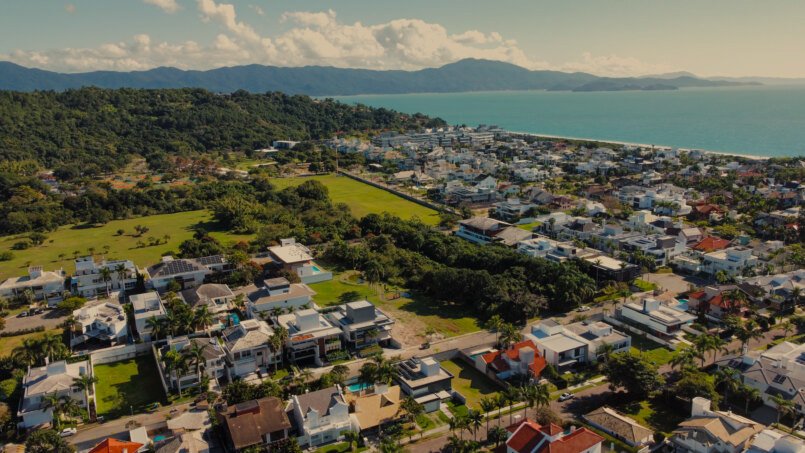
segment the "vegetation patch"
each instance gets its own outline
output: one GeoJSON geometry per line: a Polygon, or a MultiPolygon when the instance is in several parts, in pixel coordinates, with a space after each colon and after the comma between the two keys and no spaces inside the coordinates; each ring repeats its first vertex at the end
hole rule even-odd
{"type": "Polygon", "coordinates": [[[459,360],[448,360],[441,363],[442,367],[451,373],[454,377],[452,381],[452,388],[466,398],[466,406],[473,409],[478,409],[480,405],[480,400],[485,397],[497,397],[501,389],[493,381],[483,374],[469,365],[459,360]]]}
{"type": "Polygon", "coordinates": [[[146,411],[148,407],[154,403],[167,404],[167,402],[153,356],[145,355],[132,359],[106,364],[94,365],[94,372],[99,381],[96,385],[96,402],[98,415],[113,418],[146,411]]]}

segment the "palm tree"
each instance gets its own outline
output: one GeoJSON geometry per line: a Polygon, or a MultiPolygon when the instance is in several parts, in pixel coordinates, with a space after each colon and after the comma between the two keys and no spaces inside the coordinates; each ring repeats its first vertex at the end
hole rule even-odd
{"type": "MultiPolygon", "coordinates": [[[[274,355],[278,354],[282,357],[283,345],[283,341],[276,331],[271,335],[268,341],[268,346],[271,350],[274,355]]],[[[274,359],[274,371],[276,375],[278,368],[278,364],[280,360],[274,359]]]]}
{"type": "Polygon", "coordinates": [[[687,348],[689,349],[677,350],[671,358],[669,364],[671,365],[672,369],[676,367],[681,371],[682,369],[693,365],[695,358],[695,352],[693,349],[687,348]]]}
{"type": "Polygon", "coordinates": [[[758,401],[761,398],[759,390],[755,388],[748,385],[743,385],[740,389],[741,394],[745,402],[745,410],[744,414],[748,416],[748,409],[750,402],[758,401]]]}
{"type": "Polygon", "coordinates": [[[119,263],[115,268],[115,272],[116,272],[120,287],[122,288],[123,286],[123,280],[125,280],[128,276],[126,267],[124,263],[119,263]]]}
{"type": "Polygon", "coordinates": [[[514,324],[504,323],[501,328],[500,340],[501,344],[504,348],[508,348],[511,345],[518,342],[522,340],[522,335],[518,328],[514,324]]]}
{"type": "Polygon", "coordinates": [[[112,271],[106,265],[99,270],[100,276],[106,287],[106,296],[109,297],[110,293],[110,288],[109,283],[112,278],[112,271]]]}
{"type": "Polygon", "coordinates": [[[81,374],[79,378],[74,378],[73,385],[78,388],[84,392],[84,396],[88,407],[89,407],[90,397],[90,392],[92,389],[94,384],[98,382],[98,378],[96,376],[92,376],[88,374],[81,374]]]}
{"type": "MultiPolygon", "coordinates": [[[[458,452],[462,451],[463,445],[463,439],[459,439],[461,438],[454,436],[456,435],[451,435],[448,439],[448,445],[449,447],[451,452],[458,452]]],[[[452,419],[451,422],[453,421],[452,419]]]]}
{"type": "MultiPolygon", "coordinates": [[[[519,401],[519,392],[517,388],[512,386],[508,386],[502,394],[505,395],[506,401],[508,406],[512,406],[519,401]]],[[[510,411],[510,420],[509,424],[512,425],[513,413],[515,411],[510,411]]]]}
{"type": "Polygon", "coordinates": [[[348,444],[351,452],[356,451],[358,442],[360,438],[359,432],[354,431],[350,430],[348,431],[343,431],[341,434],[343,435],[344,439],[348,444]]]}
{"type": "Polygon", "coordinates": [[[735,392],[740,388],[740,383],[738,380],[738,372],[734,368],[722,367],[715,372],[715,382],[716,386],[720,385],[723,386],[724,392],[724,401],[726,405],[728,401],[728,392],[735,392]]]}
{"type": "Polygon", "coordinates": [[[789,416],[794,413],[794,406],[793,402],[778,395],[771,397],[777,409],[777,424],[780,424],[781,417],[789,416]]]}
{"type": "Polygon", "coordinates": [[[794,327],[793,323],[790,320],[786,320],[779,325],[783,329],[784,333],[784,338],[786,339],[788,338],[790,333],[793,329],[794,327]]]}
{"type": "Polygon", "coordinates": [[[540,384],[536,386],[535,398],[535,402],[537,407],[546,407],[550,404],[551,398],[550,391],[549,387],[545,384],[540,384]]]}
{"type": "Polygon", "coordinates": [[[477,435],[478,429],[482,426],[483,422],[483,415],[479,411],[473,410],[469,410],[467,417],[468,426],[473,433],[474,440],[477,441],[477,435]]]}
{"type": "Polygon", "coordinates": [[[200,344],[194,340],[190,348],[187,352],[188,358],[195,366],[195,372],[196,376],[201,384],[201,374],[204,367],[205,361],[204,356],[204,352],[207,346],[206,344],[200,344]]]}
{"type": "Polygon", "coordinates": [[[756,321],[750,319],[742,324],[735,332],[735,336],[741,341],[742,351],[748,344],[752,339],[757,339],[762,338],[763,334],[758,325],[756,321]]]}
{"type": "Polygon", "coordinates": [[[497,314],[490,317],[485,324],[485,328],[494,332],[495,332],[496,336],[495,344],[497,345],[499,340],[499,335],[501,327],[504,323],[501,317],[497,314]]]}
{"type": "Polygon", "coordinates": [[[213,316],[209,309],[206,305],[201,305],[203,306],[198,307],[193,314],[193,319],[194,327],[204,330],[209,326],[213,325],[213,316]]]}
{"type": "Polygon", "coordinates": [[[151,317],[147,319],[145,324],[147,328],[151,333],[155,340],[159,340],[159,339],[164,333],[165,327],[166,327],[165,323],[164,318],[156,318],[155,316],[151,316],[151,317]]]}
{"type": "Polygon", "coordinates": [[[491,397],[483,397],[479,402],[480,407],[482,411],[486,414],[486,427],[487,433],[489,430],[489,420],[490,418],[489,413],[494,410],[497,406],[496,401],[491,397]]]}
{"type": "Polygon", "coordinates": [[[505,408],[508,401],[506,395],[503,393],[499,393],[496,398],[496,403],[498,410],[498,414],[497,418],[501,418],[502,410],[503,406],[505,408]]]}
{"type": "Polygon", "coordinates": [[[342,386],[345,380],[349,373],[349,368],[345,365],[338,364],[334,366],[330,372],[333,376],[334,382],[342,386]]]}
{"type": "Polygon", "coordinates": [[[489,430],[487,432],[487,440],[494,443],[497,448],[502,441],[506,439],[508,434],[505,428],[498,426],[494,426],[489,430]]]}
{"type": "Polygon", "coordinates": [[[61,421],[59,410],[60,396],[55,392],[43,395],[41,402],[43,410],[51,409],[53,414],[53,421],[57,431],[60,427],[61,421]]]}

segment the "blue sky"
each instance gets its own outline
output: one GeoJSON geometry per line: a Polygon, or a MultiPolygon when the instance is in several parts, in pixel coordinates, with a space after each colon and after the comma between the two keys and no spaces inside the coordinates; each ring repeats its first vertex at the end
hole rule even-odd
{"type": "Polygon", "coordinates": [[[535,69],[580,70],[605,75],[637,75],[686,70],[702,75],[805,77],[805,26],[805,2],[796,0],[765,2],[745,0],[672,1],[630,0],[584,0],[568,1],[512,0],[483,1],[471,0],[387,0],[297,0],[3,0],[0,4],[0,58],[28,66],[70,72],[99,69],[134,70],[163,66],[198,69],[253,63],[293,66],[312,64],[383,69],[413,69],[436,66],[467,57],[498,59],[535,69]]]}

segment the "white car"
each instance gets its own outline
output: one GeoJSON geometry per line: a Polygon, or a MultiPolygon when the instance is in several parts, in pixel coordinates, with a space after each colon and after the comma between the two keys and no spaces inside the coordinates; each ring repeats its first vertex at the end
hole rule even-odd
{"type": "Polygon", "coordinates": [[[583,305],[576,310],[579,312],[585,312],[591,310],[591,309],[589,306],[583,305]]]}
{"type": "Polygon", "coordinates": [[[74,428],[65,428],[60,432],[60,436],[63,437],[68,437],[76,434],[78,429],[74,428]]]}
{"type": "Polygon", "coordinates": [[[559,402],[563,402],[571,399],[574,398],[574,395],[570,393],[564,393],[562,394],[561,394],[558,400],[559,402]]]}

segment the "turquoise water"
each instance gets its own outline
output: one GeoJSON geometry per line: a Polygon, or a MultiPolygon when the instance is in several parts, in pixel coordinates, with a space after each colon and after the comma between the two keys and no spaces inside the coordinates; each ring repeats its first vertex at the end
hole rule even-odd
{"type": "Polygon", "coordinates": [[[317,266],[313,265],[312,267],[313,271],[319,273],[317,272],[321,272],[320,268],[317,266]]]}
{"type": "Polygon", "coordinates": [[[364,383],[355,383],[347,386],[347,389],[352,393],[356,393],[361,391],[370,387],[368,384],[364,383]]]}
{"type": "Polygon", "coordinates": [[[451,124],[494,124],[509,130],[563,136],[670,146],[764,156],[790,156],[805,155],[805,87],[765,87],[756,87],[684,89],[675,91],[640,91],[580,93],[535,91],[344,96],[335,98],[347,103],[361,103],[411,113],[419,112],[443,118],[451,124]]]}
{"type": "Polygon", "coordinates": [[[686,311],[688,310],[688,300],[684,299],[678,299],[679,304],[678,304],[676,308],[679,310],[686,311]]]}
{"type": "Polygon", "coordinates": [[[160,442],[166,439],[166,436],[162,435],[158,435],[153,438],[154,443],[155,442],[160,442]]]}

